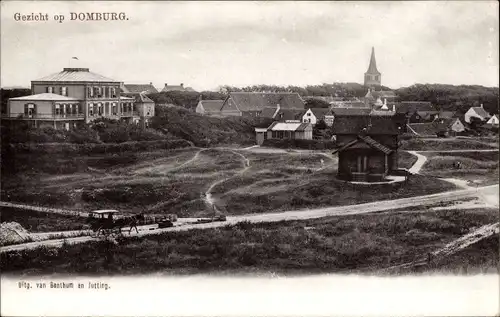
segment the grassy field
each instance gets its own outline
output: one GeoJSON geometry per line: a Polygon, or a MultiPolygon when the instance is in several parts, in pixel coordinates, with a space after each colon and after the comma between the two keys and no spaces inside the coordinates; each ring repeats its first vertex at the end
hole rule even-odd
{"type": "MultiPolygon", "coordinates": [[[[181,217],[201,217],[212,213],[212,209],[205,200],[205,193],[212,187],[211,193],[218,208],[228,215],[235,214],[258,213],[360,203],[435,193],[456,188],[455,186],[430,176],[426,177],[415,175],[408,183],[371,186],[349,184],[336,179],[337,158],[327,154],[314,152],[258,153],[225,149],[208,149],[191,148],[168,151],[157,151],[149,153],[138,153],[127,161],[127,156],[103,155],[78,158],[78,169],[51,169],[48,157],[39,158],[43,163],[39,169],[26,170],[4,179],[2,191],[3,200],[83,211],[108,208],[118,209],[126,213],[144,213],[157,215],[174,213],[181,217]]],[[[400,162],[407,168],[413,164],[415,156],[402,152],[400,162]]],[[[74,164],[74,158],[56,157],[52,159],[61,166],[74,164]]]]}
{"type": "Polygon", "coordinates": [[[0,218],[1,222],[9,222],[14,221],[19,223],[19,224],[30,232],[46,232],[64,230],[81,230],[85,224],[85,219],[81,217],[34,211],[8,207],[0,207],[0,218]]]}
{"type": "MultiPolygon", "coordinates": [[[[394,265],[406,263],[437,249],[480,226],[498,221],[498,212],[494,209],[477,209],[465,211],[439,211],[430,213],[392,212],[387,213],[324,218],[312,220],[254,224],[244,223],[213,229],[201,229],[182,232],[171,232],[139,238],[127,237],[114,241],[104,241],[64,246],[60,249],[42,248],[26,251],[16,251],[3,254],[0,260],[0,268],[4,274],[24,274],[33,275],[51,273],[104,274],[140,274],[158,272],[169,274],[244,272],[274,272],[283,274],[357,271],[372,272],[394,265]]],[[[470,260],[469,266],[479,265],[483,269],[494,267],[499,251],[485,246],[481,261],[470,260]]]]}
{"type": "Polygon", "coordinates": [[[499,152],[440,152],[433,152],[429,153],[423,153],[428,159],[421,171],[422,174],[446,178],[454,178],[474,181],[483,186],[493,184],[497,184],[499,180],[499,152]],[[453,166],[453,162],[461,162],[462,168],[457,170],[453,166]]]}
{"type": "Polygon", "coordinates": [[[498,148],[498,146],[494,146],[494,142],[488,142],[478,139],[471,139],[449,138],[412,138],[412,139],[400,141],[402,142],[401,149],[404,150],[427,151],[463,150],[486,149],[493,149],[498,148]]]}

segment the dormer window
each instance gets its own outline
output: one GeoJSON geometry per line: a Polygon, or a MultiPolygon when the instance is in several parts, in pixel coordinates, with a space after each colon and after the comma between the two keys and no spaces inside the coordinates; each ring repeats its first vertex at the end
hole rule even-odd
{"type": "Polygon", "coordinates": [[[67,87],[60,87],[60,94],[63,96],[67,96],[67,87]]]}
{"type": "Polygon", "coordinates": [[[53,93],[53,87],[47,87],[47,93],[53,93]]]}

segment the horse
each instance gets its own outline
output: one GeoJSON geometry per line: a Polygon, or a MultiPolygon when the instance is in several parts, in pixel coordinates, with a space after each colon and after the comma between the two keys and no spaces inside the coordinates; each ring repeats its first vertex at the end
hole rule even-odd
{"type": "Polygon", "coordinates": [[[118,228],[120,233],[121,233],[121,229],[124,227],[130,227],[129,232],[130,235],[132,230],[135,227],[137,234],[138,232],[137,224],[141,221],[144,221],[145,219],[144,215],[141,213],[142,214],[138,214],[117,219],[114,223],[114,226],[118,228]]]}

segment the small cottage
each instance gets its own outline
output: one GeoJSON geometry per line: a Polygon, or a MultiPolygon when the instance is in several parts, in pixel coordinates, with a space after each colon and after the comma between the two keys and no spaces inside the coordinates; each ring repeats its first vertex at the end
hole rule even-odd
{"type": "Polygon", "coordinates": [[[337,143],[340,147],[333,154],[339,154],[338,178],[351,181],[383,181],[387,175],[398,168],[398,140],[399,130],[390,116],[380,116],[368,115],[366,116],[346,116],[336,117],[333,128],[337,138],[337,143]]]}
{"type": "Polygon", "coordinates": [[[475,117],[475,118],[479,119],[483,122],[488,120],[492,117],[491,116],[484,108],[482,103],[480,107],[471,107],[464,115],[466,124],[467,123],[471,123],[471,118],[475,117]]]}
{"type": "Polygon", "coordinates": [[[274,122],[267,128],[255,128],[256,136],[256,143],[261,146],[266,139],[274,139],[278,140],[289,139],[312,140],[312,124],[308,123],[294,122],[274,122]]]}

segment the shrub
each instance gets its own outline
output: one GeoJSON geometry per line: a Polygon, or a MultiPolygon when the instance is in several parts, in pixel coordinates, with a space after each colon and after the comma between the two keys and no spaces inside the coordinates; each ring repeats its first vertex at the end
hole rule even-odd
{"type": "Polygon", "coordinates": [[[336,142],[327,140],[303,140],[291,139],[281,140],[269,139],[264,141],[263,146],[266,146],[280,148],[296,148],[314,150],[319,150],[336,149],[336,142]]]}

